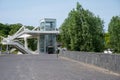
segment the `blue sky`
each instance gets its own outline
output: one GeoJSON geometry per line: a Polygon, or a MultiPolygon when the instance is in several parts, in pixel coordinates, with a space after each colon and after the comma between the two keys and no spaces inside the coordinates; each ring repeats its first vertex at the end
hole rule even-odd
{"type": "Polygon", "coordinates": [[[120,0],[0,0],[0,23],[9,23],[7,24],[22,23],[24,25],[39,26],[40,19],[45,18],[56,18],[57,20],[57,27],[59,27],[67,16],[70,11],[71,10],[76,7],[76,3],[79,2],[82,6],[84,9],[88,9],[92,12],[97,16],[97,15],[103,19],[105,23],[105,32],[107,29],[108,23],[109,23],[112,16],[120,15],[120,0]]]}

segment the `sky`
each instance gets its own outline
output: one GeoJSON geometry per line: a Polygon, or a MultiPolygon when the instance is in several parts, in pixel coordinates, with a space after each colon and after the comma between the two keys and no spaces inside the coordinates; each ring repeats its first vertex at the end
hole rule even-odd
{"type": "Polygon", "coordinates": [[[85,10],[86,9],[87,9],[93,13],[97,16],[99,16],[103,21],[104,19],[105,25],[104,30],[107,31],[108,25],[110,21],[110,19],[114,16],[120,16],[120,0],[0,0],[0,23],[9,24],[22,23],[20,24],[34,26],[36,27],[40,25],[40,20],[43,18],[55,18],[57,21],[57,27],[61,27],[59,26],[64,22],[65,18],[67,18],[69,12],[74,8],[76,8],[76,3],[79,2],[85,10]]]}

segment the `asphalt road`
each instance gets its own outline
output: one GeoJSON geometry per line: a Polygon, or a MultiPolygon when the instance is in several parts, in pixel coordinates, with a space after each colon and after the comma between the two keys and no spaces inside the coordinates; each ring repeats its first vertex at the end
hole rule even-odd
{"type": "Polygon", "coordinates": [[[60,57],[57,59],[56,55],[43,54],[41,55],[4,55],[0,56],[0,80],[120,80],[120,76],[112,74],[109,74],[109,72],[105,72],[98,69],[89,67],[81,64],[77,62],[71,61],[73,60],[68,60],[60,57]]]}

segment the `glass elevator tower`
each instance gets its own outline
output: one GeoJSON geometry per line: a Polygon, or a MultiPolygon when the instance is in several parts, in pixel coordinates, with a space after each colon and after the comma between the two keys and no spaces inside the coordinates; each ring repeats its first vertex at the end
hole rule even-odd
{"type": "Polygon", "coordinates": [[[44,33],[39,35],[39,41],[40,39],[39,44],[39,49],[40,47],[39,52],[42,53],[48,53],[49,48],[48,50],[48,48],[50,47],[54,48],[52,49],[53,53],[55,53],[56,47],[56,34],[52,34],[51,32],[55,33],[53,32],[56,31],[56,19],[46,18],[45,18],[41,20],[40,23],[40,31],[41,31],[44,33]]]}

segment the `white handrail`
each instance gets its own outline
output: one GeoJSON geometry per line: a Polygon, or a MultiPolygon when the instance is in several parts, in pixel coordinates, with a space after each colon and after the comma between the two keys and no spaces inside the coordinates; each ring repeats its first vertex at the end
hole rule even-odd
{"type": "Polygon", "coordinates": [[[12,43],[20,47],[20,49],[21,49],[28,53],[29,54],[31,54],[31,51],[28,49],[27,49],[18,43],[16,42],[14,42],[12,43]]]}
{"type": "Polygon", "coordinates": [[[18,50],[27,54],[27,53],[30,54],[32,53],[30,50],[25,48],[24,46],[17,42],[13,41],[9,41],[5,40],[4,42],[3,40],[3,44],[13,45],[14,46],[18,46],[15,48],[18,48],[18,50]]]}

